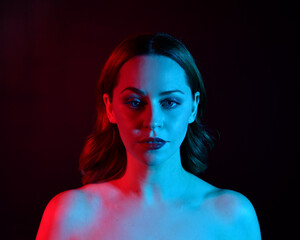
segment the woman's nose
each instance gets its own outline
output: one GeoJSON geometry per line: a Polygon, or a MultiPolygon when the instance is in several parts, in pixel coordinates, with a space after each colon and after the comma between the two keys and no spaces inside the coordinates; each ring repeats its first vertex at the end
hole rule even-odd
{"type": "Polygon", "coordinates": [[[153,104],[148,104],[146,109],[144,113],[144,127],[147,128],[154,129],[159,127],[160,129],[163,125],[163,113],[159,106],[157,106],[153,104]]]}

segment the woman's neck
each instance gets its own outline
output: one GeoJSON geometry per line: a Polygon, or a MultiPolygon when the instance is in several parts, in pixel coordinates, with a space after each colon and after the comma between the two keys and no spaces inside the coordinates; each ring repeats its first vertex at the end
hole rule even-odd
{"type": "Polygon", "coordinates": [[[137,160],[127,153],[127,166],[126,171],[123,177],[117,180],[111,182],[116,186],[127,196],[135,196],[147,204],[155,204],[155,203],[180,200],[184,193],[186,192],[191,180],[191,175],[182,168],[180,157],[180,151],[172,156],[173,157],[159,164],[150,166],[137,160]]]}

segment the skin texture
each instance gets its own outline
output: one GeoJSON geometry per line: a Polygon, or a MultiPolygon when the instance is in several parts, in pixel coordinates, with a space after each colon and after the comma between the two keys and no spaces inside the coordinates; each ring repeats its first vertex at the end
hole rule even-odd
{"type": "Polygon", "coordinates": [[[110,122],[117,125],[127,152],[127,168],[124,176],[120,179],[104,183],[87,184],[81,188],[64,192],[53,198],[48,205],[43,216],[38,233],[37,239],[159,239],[223,239],[256,240],[260,239],[260,231],[254,208],[248,199],[241,194],[230,190],[219,189],[207,183],[184,170],[181,165],[180,154],[180,146],[185,136],[188,124],[195,120],[199,98],[199,92],[193,96],[187,81],[184,70],[173,60],[164,56],[152,55],[133,57],[121,67],[119,74],[118,82],[111,99],[106,93],[103,97],[110,122]],[[146,137],[158,137],[164,139],[167,143],[161,148],[157,150],[149,150],[139,142],[146,137]]]}

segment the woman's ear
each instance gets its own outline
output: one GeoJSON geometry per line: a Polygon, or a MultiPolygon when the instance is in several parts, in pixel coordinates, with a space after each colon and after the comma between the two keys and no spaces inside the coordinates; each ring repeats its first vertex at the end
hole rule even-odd
{"type": "Polygon", "coordinates": [[[106,108],[106,113],[108,118],[111,123],[116,123],[116,121],[113,111],[112,107],[112,103],[110,102],[109,95],[105,93],[104,95],[103,93],[103,100],[105,104],[106,108]]]}
{"type": "Polygon", "coordinates": [[[189,123],[191,123],[195,121],[197,114],[198,106],[200,98],[200,93],[198,92],[196,92],[194,96],[193,106],[192,111],[192,113],[189,119],[189,123]]]}

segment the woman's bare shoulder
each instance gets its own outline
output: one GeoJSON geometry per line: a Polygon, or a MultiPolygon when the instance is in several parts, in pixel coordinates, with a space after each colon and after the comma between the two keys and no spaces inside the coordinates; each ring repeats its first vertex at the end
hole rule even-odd
{"type": "Polygon", "coordinates": [[[88,184],[80,188],[65,191],[52,198],[46,207],[41,221],[37,236],[37,239],[64,239],[75,232],[79,232],[95,221],[101,214],[101,210],[103,206],[103,198],[101,193],[102,189],[102,186],[98,184],[97,186],[88,184]]]}
{"type": "Polygon", "coordinates": [[[233,213],[240,214],[242,209],[250,211],[254,209],[250,201],[242,194],[233,190],[223,189],[216,187],[209,183],[201,179],[197,178],[193,185],[193,191],[199,193],[199,199],[202,199],[202,203],[207,207],[211,207],[217,211],[223,216],[230,215],[232,218],[233,213]]]}
{"type": "Polygon", "coordinates": [[[248,198],[242,194],[233,190],[214,188],[207,193],[205,202],[219,222],[232,227],[226,228],[230,230],[228,233],[230,235],[230,239],[250,239],[257,240],[261,239],[260,234],[260,229],[256,213],[254,208],[252,204],[248,198]]]}
{"type": "Polygon", "coordinates": [[[211,204],[212,207],[218,212],[219,212],[220,216],[227,217],[233,217],[237,215],[235,214],[240,214],[242,209],[247,210],[251,210],[254,208],[253,207],[250,201],[249,201],[247,197],[240,193],[232,190],[216,188],[211,191],[208,192],[206,196],[206,201],[211,204]]]}
{"type": "MultiPolygon", "coordinates": [[[[194,195],[198,203],[196,206],[208,213],[212,218],[214,223],[218,223],[218,226],[224,226],[224,229],[229,230],[228,234],[230,239],[251,239],[260,240],[260,230],[258,221],[256,213],[254,208],[252,204],[248,198],[242,194],[238,192],[231,190],[218,188],[207,182],[199,178],[195,178],[193,184],[193,191],[198,193],[194,195]]],[[[223,236],[225,236],[224,230],[220,230],[223,236]]],[[[203,211],[198,212],[203,214],[203,211]]],[[[198,216],[201,217],[202,215],[198,216]]]]}
{"type": "Polygon", "coordinates": [[[57,195],[52,199],[51,200],[47,206],[47,207],[52,208],[61,209],[65,210],[61,212],[63,214],[76,211],[84,212],[88,210],[92,207],[100,206],[102,201],[102,196],[99,191],[100,190],[96,191],[96,188],[89,185],[89,184],[79,188],[65,191],[57,195]]]}

